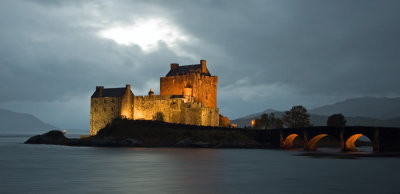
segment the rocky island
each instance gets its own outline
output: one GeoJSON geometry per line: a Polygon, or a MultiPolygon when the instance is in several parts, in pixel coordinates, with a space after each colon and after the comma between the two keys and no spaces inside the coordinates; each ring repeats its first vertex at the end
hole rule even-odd
{"type": "Polygon", "coordinates": [[[25,143],[30,144],[48,144],[74,146],[96,146],[119,147],[194,147],[217,148],[271,148],[265,130],[255,130],[235,128],[214,127],[169,123],[160,121],[136,120],[117,118],[101,130],[96,135],[83,138],[66,138],[61,131],[53,130],[41,135],[34,136],[28,139],[25,143]]]}

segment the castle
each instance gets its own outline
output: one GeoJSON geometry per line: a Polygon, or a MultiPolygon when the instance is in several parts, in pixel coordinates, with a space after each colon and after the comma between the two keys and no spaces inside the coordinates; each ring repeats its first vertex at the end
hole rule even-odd
{"type": "Polygon", "coordinates": [[[218,77],[211,75],[206,66],[206,60],[200,60],[200,64],[180,66],[179,64],[175,63],[170,64],[170,70],[165,77],[160,77],[160,95],[155,95],[151,88],[147,96],[135,96],[132,92],[129,84],[122,88],[105,88],[102,86],[97,86],[95,91],[91,97],[90,122],[90,135],[94,135],[109,123],[115,118],[120,117],[131,119],[135,119],[154,120],[162,118],[165,122],[209,126],[219,126],[220,116],[225,123],[227,118],[219,115],[219,110],[217,107],[217,89],[218,77]]]}

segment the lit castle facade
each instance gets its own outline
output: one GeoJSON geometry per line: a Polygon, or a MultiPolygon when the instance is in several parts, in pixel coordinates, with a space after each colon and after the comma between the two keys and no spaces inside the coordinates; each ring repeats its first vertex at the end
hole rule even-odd
{"type": "Polygon", "coordinates": [[[155,95],[151,88],[147,96],[135,96],[131,90],[130,84],[122,88],[105,88],[102,86],[97,86],[95,91],[91,97],[90,122],[90,135],[94,135],[108,124],[115,118],[121,117],[131,119],[155,120],[160,114],[165,122],[196,125],[211,126],[219,126],[220,118],[228,119],[219,115],[219,110],[217,107],[217,89],[218,77],[211,75],[206,66],[206,60],[200,60],[200,64],[180,66],[178,63],[172,63],[169,71],[166,76],[160,78],[160,95],[155,95]]]}

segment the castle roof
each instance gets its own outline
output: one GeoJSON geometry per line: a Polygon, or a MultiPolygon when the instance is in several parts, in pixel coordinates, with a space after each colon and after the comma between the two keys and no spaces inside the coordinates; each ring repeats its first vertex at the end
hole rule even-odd
{"type": "MultiPolygon", "coordinates": [[[[126,88],[105,88],[103,89],[103,93],[102,97],[122,97],[125,92],[126,88]]],[[[92,98],[96,98],[100,97],[100,91],[98,90],[96,90],[91,97],[92,98]]]]}
{"type": "Polygon", "coordinates": [[[193,64],[195,65],[191,65],[179,66],[174,69],[172,69],[167,73],[166,77],[172,76],[183,75],[191,73],[199,73],[203,75],[211,76],[211,75],[208,70],[208,68],[206,73],[202,73],[201,68],[201,64],[193,64]]]}

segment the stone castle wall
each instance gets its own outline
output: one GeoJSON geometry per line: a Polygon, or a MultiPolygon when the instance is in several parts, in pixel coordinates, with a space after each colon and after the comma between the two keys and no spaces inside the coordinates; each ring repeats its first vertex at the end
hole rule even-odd
{"type": "Polygon", "coordinates": [[[101,97],[91,98],[90,124],[90,134],[93,135],[97,134],[98,131],[103,128],[115,118],[122,117],[132,119],[134,114],[133,109],[133,103],[134,97],[128,84],[125,93],[120,97],[101,97]]]}
{"type": "Polygon", "coordinates": [[[130,88],[130,84],[126,89],[124,94],[121,99],[121,112],[120,112],[121,117],[132,119],[134,118],[134,111],[133,107],[134,103],[134,96],[130,88]]]}
{"type": "Polygon", "coordinates": [[[219,108],[207,108],[204,103],[198,103],[186,98],[172,98],[172,96],[161,96],[157,95],[151,96],[134,96],[130,94],[127,94],[122,97],[100,97],[91,99],[90,124],[90,134],[95,135],[99,130],[103,128],[115,118],[122,117],[133,119],[153,120],[157,112],[163,113],[164,119],[165,122],[197,125],[210,126],[219,126],[219,108]]]}
{"type": "Polygon", "coordinates": [[[101,97],[97,98],[92,98],[91,100],[90,121],[90,134],[93,135],[97,134],[98,131],[103,128],[115,118],[119,117],[121,114],[121,98],[117,97],[101,97]]]}
{"type": "Polygon", "coordinates": [[[160,77],[160,96],[169,95],[183,95],[185,87],[189,84],[192,88],[192,95],[196,102],[205,102],[206,107],[215,108],[217,107],[217,90],[218,76],[211,76],[203,75],[195,73],[189,73],[189,74],[167,77],[160,77]]]}
{"type": "MultiPolygon", "coordinates": [[[[158,112],[164,112],[170,109],[170,104],[169,100],[170,100],[169,96],[160,96],[157,95],[153,96],[134,96],[134,119],[137,119],[152,120],[154,115],[158,112]]],[[[164,114],[164,118],[167,122],[170,120],[168,116],[170,114],[164,114]]]]}
{"type": "Polygon", "coordinates": [[[196,125],[200,125],[219,126],[219,109],[215,108],[207,108],[204,103],[198,103],[190,101],[186,98],[173,98],[169,95],[166,96],[157,95],[153,96],[134,96],[134,119],[152,120],[158,111],[159,112],[163,113],[164,121],[174,123],[191,124],[196,125]]]}
{"type": "Polygon", "coordinates": [[[203,108],[202,111],[202,125],[207,126],[219,126],[219,109],[217,108],[203,108]]]}

